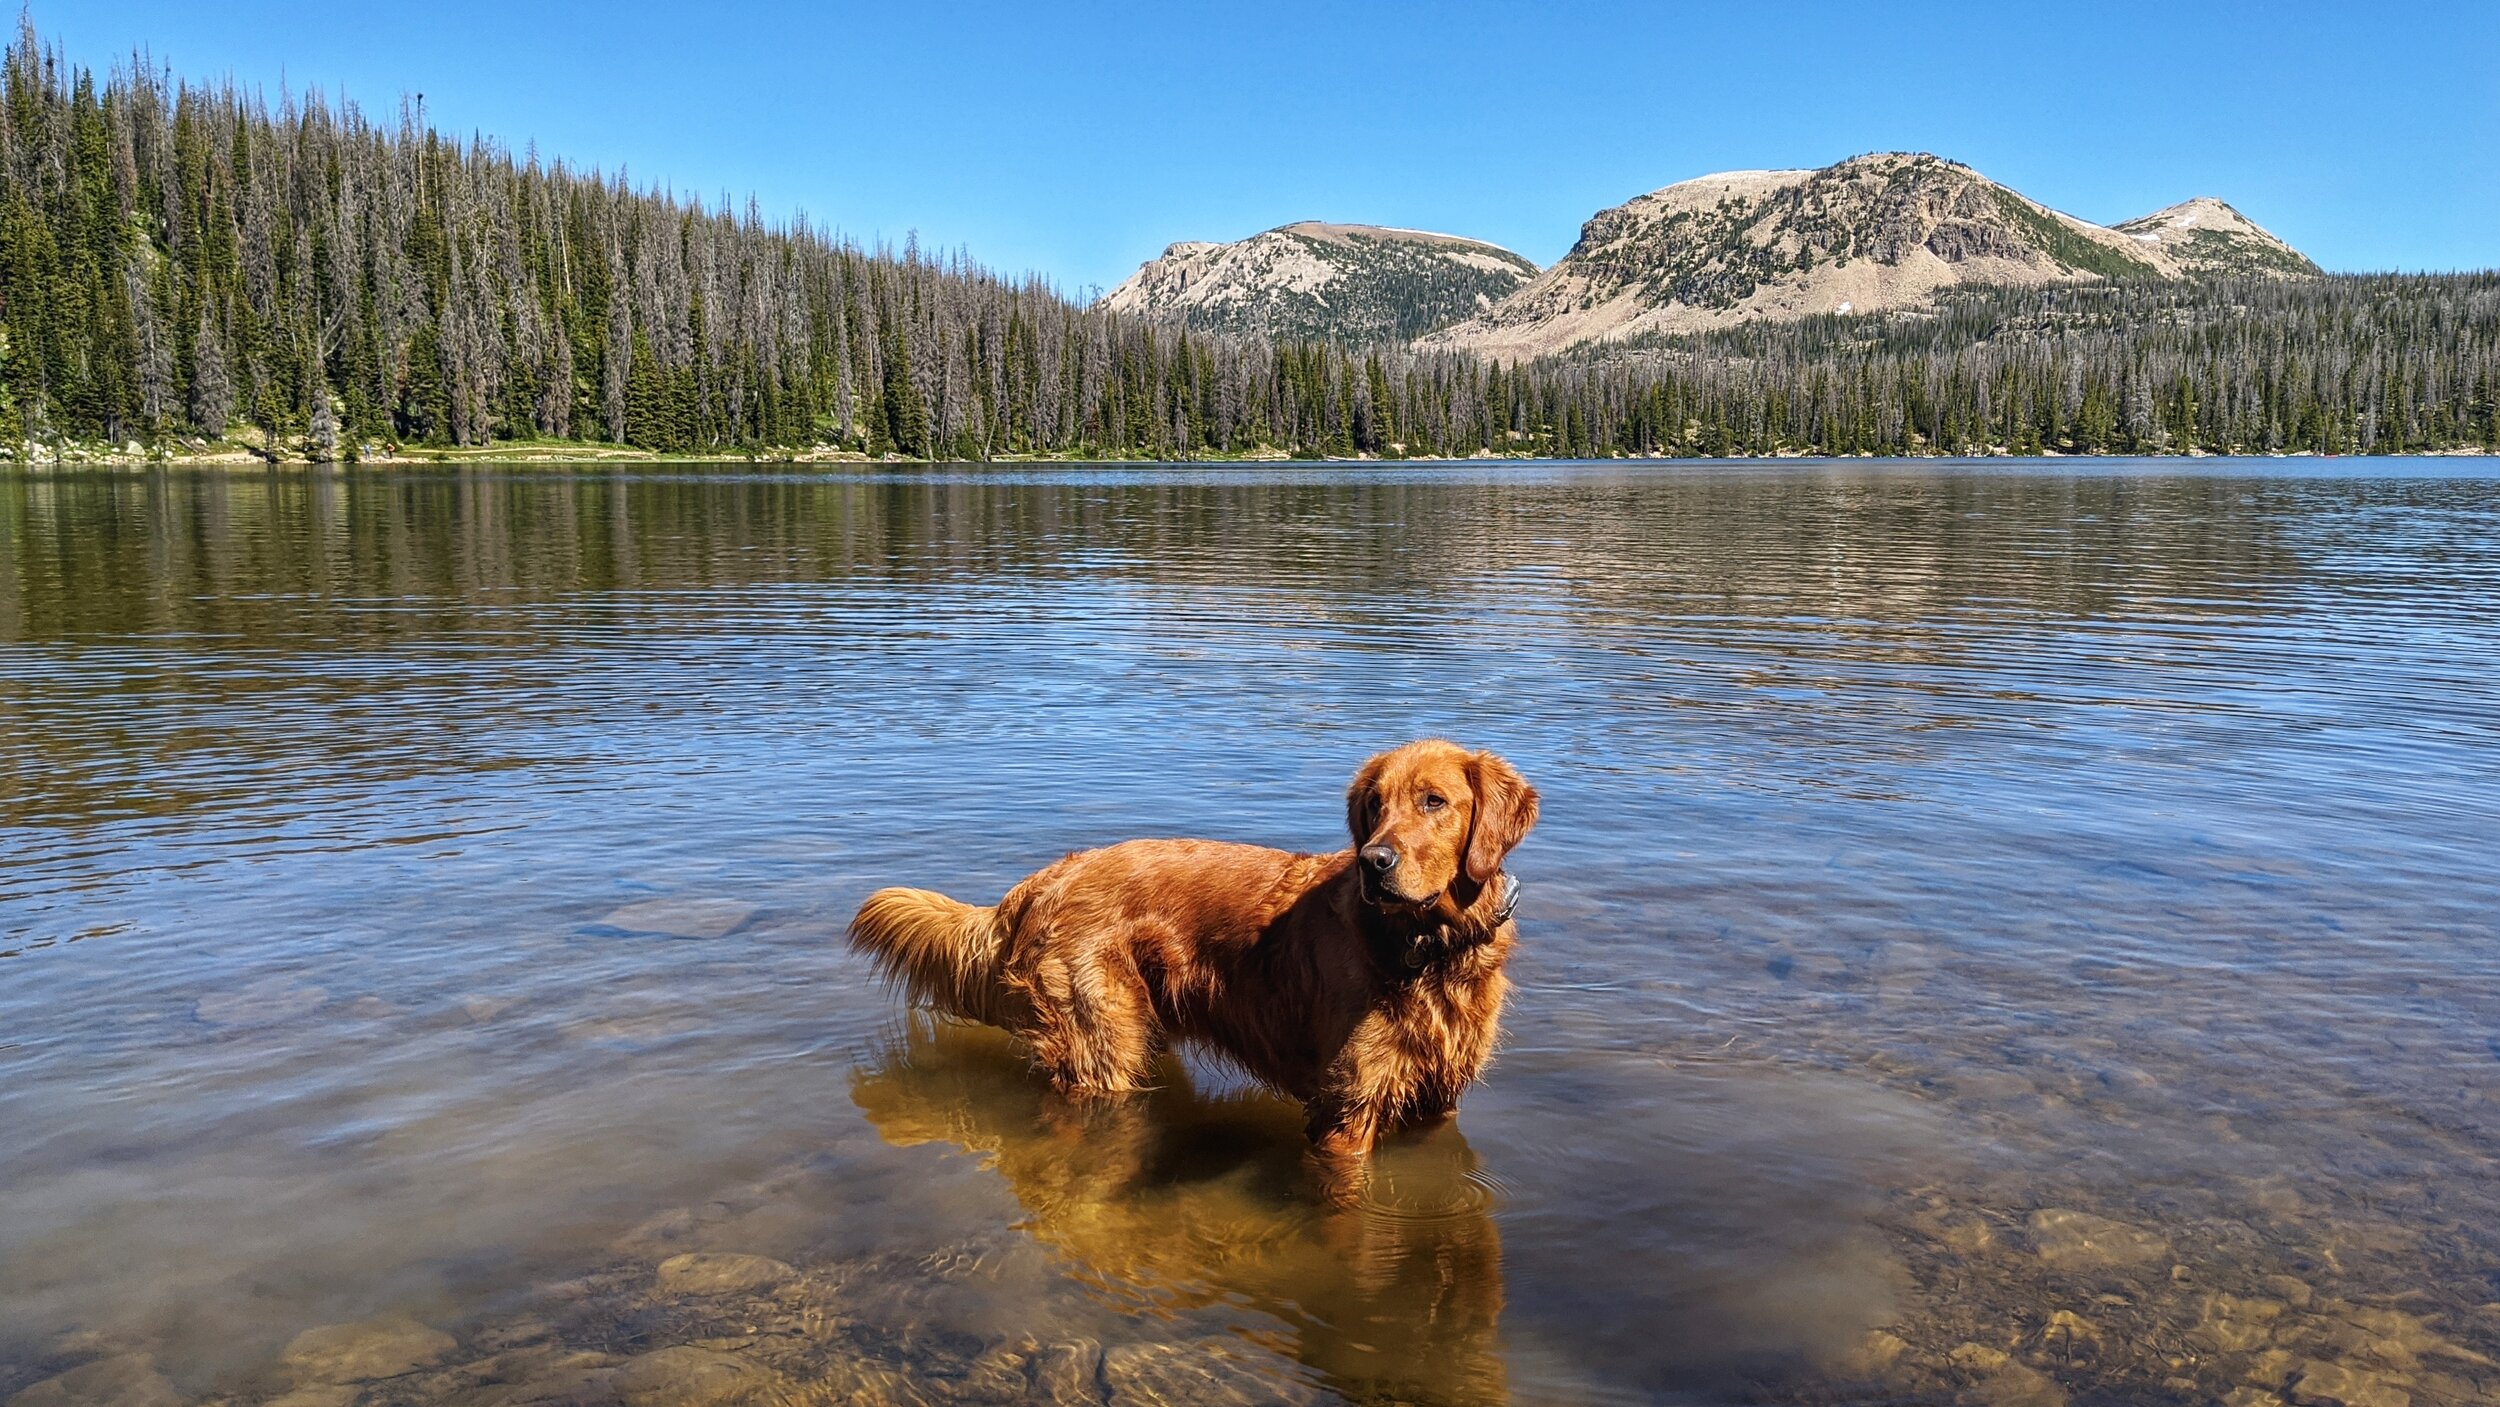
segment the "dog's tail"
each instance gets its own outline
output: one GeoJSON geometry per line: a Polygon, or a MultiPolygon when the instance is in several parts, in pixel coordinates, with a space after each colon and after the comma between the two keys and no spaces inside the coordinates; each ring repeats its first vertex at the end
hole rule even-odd
{"type": "Polygon", "coordinates": [[[853,919],[847,933],[851,947],[871,954],[883,975],[904,987],[911,998],[952,1016],[1013,1028],[1023,1002],[1004,985],[1001,964],[1006,934],[997,909],[966,904],[932,891],[890,887],[870,894],[853,919]]]}

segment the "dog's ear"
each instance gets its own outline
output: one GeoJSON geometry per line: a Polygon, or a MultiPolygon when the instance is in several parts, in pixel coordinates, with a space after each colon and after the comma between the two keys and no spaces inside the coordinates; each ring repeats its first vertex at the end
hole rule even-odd
{"type": "Polygon", "coordinates": [[[1539,807],[1538,793],[1509,762],[1490,752],[1478,752],[1469,761],[1475,793],[1475,807],[1465,859],[1466,873],[1476,884],[1488,883],[1499,873],[1507,853],[1519,843],[1536,823],[1539,807]]]}
{"type": "Polygon", "coordinates": [[[1358,771],[1347,791],[1347,822],[1353,845],[1359,848],[1369,839],[1374,825],[1377,806],[1377,786],[1390,754],[1382,753],[1371,758],[1358,771]]]}

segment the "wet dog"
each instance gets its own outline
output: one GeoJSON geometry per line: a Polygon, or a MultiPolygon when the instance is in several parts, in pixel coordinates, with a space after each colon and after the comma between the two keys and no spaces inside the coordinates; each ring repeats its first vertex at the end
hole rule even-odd
{"type": "Polygon", "coordinates": [[[1303,1105],[1306,1135],[1330,1168],[1358,1168],[1382,1132],[1444,1121],[1492,1054],[1507,987],[1503,969],[1515,943],[1515,885],[1502,866],[1537,820],[1538,793],[1501,757],[1427,739],[1373,757],[1356,775],[1345,799],[1352,847],[1327,854],[1303,854],[1208,840],[1140,840],[1071,855],[1017,883],[995,907],[977,907],[923,889],[882,889],[867,899],[850,925],[849,939],[925,1005],[1015,1033],[1061,1095],[1085,1097],[1136,1091],[1169,1041],[1195,1042],[1303,1105]]]}

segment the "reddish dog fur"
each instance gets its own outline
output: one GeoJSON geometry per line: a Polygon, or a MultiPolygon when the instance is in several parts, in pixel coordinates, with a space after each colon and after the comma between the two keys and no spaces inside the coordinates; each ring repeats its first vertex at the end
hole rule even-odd
{"type": "Polygon", "coordinates": [[[1376,756],[1358,772],[1346,797],[1353,848],[1316,856],[1209,840],[1139,840],[1071,855],[1019,882],[995,907],[975,907],[923,889],[882,889],[864,901],[848,935],[916,999],[949,1014],[1002,1027],[1021,1038],[1058,1091],[1071,1096],[1111,1095],[1140,1089],[1155,1056],[1172,1040],[1196,1042],[1304,1105],[1306,1132],[1325,1159],[1360,1163],[1382,1132],[1446,1120],[1491,1055],[1508,986],[1502,971],[1517,939],[1504,902],[1503,860],[1537,821],[1538,794],[1504,759],[1429,739],[1376,756]]]}

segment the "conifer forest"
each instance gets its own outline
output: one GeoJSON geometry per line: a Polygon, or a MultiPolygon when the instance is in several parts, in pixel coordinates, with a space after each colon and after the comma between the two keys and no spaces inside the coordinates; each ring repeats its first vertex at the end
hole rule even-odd
{"type": "Polygon", "coordinates": [[[0,80],[0,453],[39,457],[70,444],[176,452],[228,440],[283,457],[334,460],[415,446],[624,445],[699,456],[843,451],[914,458],[1300,456],[2401,452],[2500,447],[2500,274],[2394,275],[1961,291],[1930,310],[1761,325],[1505,365],[1461,354],[1188,333],[1090,308],[1039,278],[1002,276],[961,253],[862,245],[811,223],[725,207],[433,129],[413,101],[382,122],[339,100],[190,83],[136,60],[99,76],[20,27],[0,80]]]}

